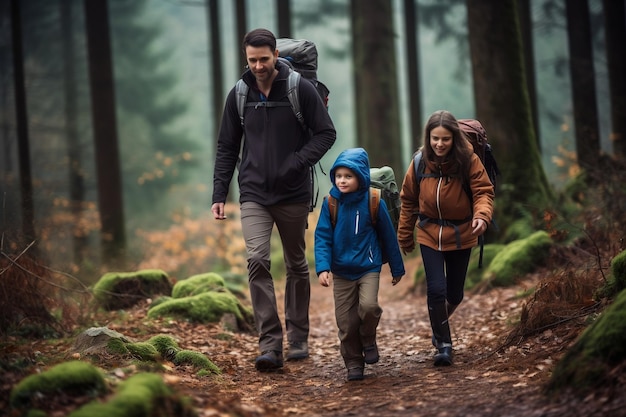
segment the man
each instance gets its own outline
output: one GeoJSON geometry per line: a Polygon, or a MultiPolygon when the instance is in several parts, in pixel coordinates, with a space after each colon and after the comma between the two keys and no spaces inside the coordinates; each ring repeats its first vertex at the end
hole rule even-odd
{"type": "Polygon", "coordinates": [[[311,197],[310,167],[317,163],[333,144],[336,138],[336,132],[327,110],[313,85],[304,79],[300,81],[298,89],[300,105],[307,129],[303,129],[289,104],[287,93],[287,80],[289,68],[279,62],[275,36],[267,29],[255,29],[244,36],[243,46],[249,69],[241,77],[249,87],[243,121],[239,118],[235,88],[231,90],[226,101],[219,133],[215,165],[212,211],[216,220],[225,219],[224,205],[243,141],[238,179],[240,194],[241,223],[248,256],[248,275],[251,298],[259,339],[260,356],[256,357],[255,366],[259,371],[272,371],[283,367],[283,330],[278,314],[273,278],[270,272],[270,242],[272,230],[275,223],[281,238],[286,269],[285,308],[285,325],[289,346],[286,360],[304,359],[309,356],[308,347],[310,288],[309,269],[305,254],[305,234],[311,197]]]}

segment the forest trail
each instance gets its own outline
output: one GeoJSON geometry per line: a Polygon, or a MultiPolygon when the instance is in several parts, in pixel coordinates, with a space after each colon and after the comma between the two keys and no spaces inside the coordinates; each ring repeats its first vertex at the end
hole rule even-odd
{"type": "Polygon", "coordinates": [[[311,307],[310,358],[300,361],[285,362],[284,370],[274,373],[259,373],[254,368],[254,359],[258,353],[257,336],[247,335],[231,339],[223,355],[208,354],[225,372],[219,380],[187,385],[198,404],[201,416],[224,415],[225,410],[232,415],[255,416],[464,416],[626,416],[625,400],[607,399],[600,393],[582,399],[571,396],[550,400],[542,394],[542,387],[546,383],[557,360],[573,340],[572,331],[554,329],[503,348],[523,303],[517,295],[526,288],[522,285],[512,288],[492,290],[484,294],[467,293],[464,301],[451,319],[455,354],[453,367],[434,368],[432,361],[433,353],[425,295],[410,292],[410,280],[418,264],[412,262],[407,265],[407,276],[394,288],[386,265],[381,275],[380,301],[384,311],[379,327],[378,342],[381,359],[376,365],[366,365],[364,381],[346,382],[346,371],[340,355],[331,288],[322,287],[313,278],[311,307]]]}
{"type": "MultiPolygon", "coordinates": [[[[425,296],[422,287],[412,292],[411,281],[420,260],[415,258],[406,261],[407,274],[397,286],[392,286],[388,266],[383,267],[379,297],[383,312],[378,331],[378,344],[381,358],[378,363],[366,366],[364,380],[349,382],[340,352],[335,321],[332,288],[322,287],[313,277],[310,313],[309,359],[286,363],[281,372],[261,373],[255,370],[254,361],[258,353],[258,337],[250,332],[230,332],[219,323],[205,324],[170,318],[147,319],[148,300],[124,312],[114,311],[94,319],[99,323],[141,342],[157,334],[168,334],[175,338],[181,348],[203,353],[222,370],[222,375],[198,376],[195,368],[166,362],[157,368],[166,382],[179,394],[189,398],[199,417],[232,416],[242,417],[357,416],[495,417],[626,416],[626,396],[612,395],[610,389],[600,386],[592,393],[581,398],[569,394],[549,399],[542,392],[557,361],[585,327],[584,318],[569,321],[535,335],[509,341],[525,300],[518,295],[538,285],[540,272],[511,288],[497,288],[481,293],[466,292],[464,301],[450,320],[455,354],[453,366],[435,368],[433,364],[433,349],[425,296]]],[[[69,359],[73,338],[54,340],[40,339],[14,346],[11,354],[23,358],[43,357],[69,359]]],[[[74,397],[56,395],[45,399],[45,405],[48,417],[62,417],[94,398],[88,395],[74,397]]],[[[0,378],[0,415],[16,416],[20,414],[6,414],[10,389],[25,375],[11,372],[0,378]]],[[[140,370],[137,365],[125,366],[105,360],[100,365],[111,379],[122,380],[140,370]]],[[[283,282],[277,281],[279,307],[283,301],[283,282]]],[[[40,371],[47,367],[37,362],[36,367],[40,371]]]]}

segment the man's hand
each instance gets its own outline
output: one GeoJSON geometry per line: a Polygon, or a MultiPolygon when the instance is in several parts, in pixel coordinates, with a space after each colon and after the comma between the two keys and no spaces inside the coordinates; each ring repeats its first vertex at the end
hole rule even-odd
{"type": "Polygon", "coordinates": [[[394,286],[399,283],[403,276],[398,276],[400,277],[393,277],[392,281],[392,285],[394,286]]]}
{"type": "Polygon", "coordinates": [[[222,220],[226,219],[224,208],[226,203],[220,202],[216,203],[214,203],[211,208],[211,210],[213,214],[215,219],[222,220]]]}
{"type": "Polygon", "coordinates": [[[325,272],[321,272],[318,277],[319,278],[319,282],[322,286],[327,287],[329,286],[332,279],[332,275],[327,271],[323,271],[325,272]]]}

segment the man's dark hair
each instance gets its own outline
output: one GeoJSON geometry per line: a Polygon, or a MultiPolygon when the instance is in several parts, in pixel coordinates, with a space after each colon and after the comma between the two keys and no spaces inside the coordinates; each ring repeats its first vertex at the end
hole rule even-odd
{"type": "Polygon", "coordinates": [[[276,39],[274,34],[270,31],[266,29],[261,28],[255,29],[247,33],[244,37],[242,47],[244,53],[247,46],[260,47],[269,46],[271,51],[274,52],[276,48],[276,39]]]}

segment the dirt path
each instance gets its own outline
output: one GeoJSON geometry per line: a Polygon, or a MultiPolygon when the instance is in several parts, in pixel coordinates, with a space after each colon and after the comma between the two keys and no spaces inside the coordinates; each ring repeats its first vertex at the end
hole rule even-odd
{"type": "MultiPolygon", "coordinates": [[[[436,369],[432,363],[433,350],[424,294],[410,292],[410,278],[393,287],[386,266],[381,278],[380,302],[384,310],[379,327],[378,342],[381,358],[380,363],[366,366],[364,381],[347,382],[345,369],[340,355],[334,313],[332,289],[322,287],[314,280],[312,284],[310,347],[310,358],[296,362],[287,362],[283,370],[276,373],[258,373],[253,366],[258,352],[258,338],[254,334],[229,332],[217,324],[208,325],[169,319],[146,320],[147,304],[137,306],[121,316],[116,312],[98,319],[99,324],[143,340],[157,334],[169,334],[176,338],[181,347],[206,354],[224,373],[218,377],[198,377],[194,369],[167,363],[162,372],[165,381],[183,395],[189,396],[200,417],[229,416],[247,417],[262,416],[382,416],[495,417],[626,416],[626,395],[618,398],[606,396],[609,390],[599,387],[596,392],[583,398],[569,396],[549,400],[541,392],[556,362],[584,327],[584,323],[571,323],[503,347],[519,315],[523,302],[517,296],[526,286],[493,290],[484,294],[466,293],[466,298],[451,320],[455,357],[454,366],[436,369]]],[[[71,338],[53,342],[42,339],[21,345],[14,354],[24,358],[49,357],[70,352],[71,338]]],[[[85,396],[78,398],[54,397],[47,401],[49,417],[61,417],[93,398],[85,396]]],[[[6,407],[10,390],[24,375],[6,373],[0,380],[0,416],[6,407]]],[[[126,370],[106,369],[111,378],[124,379],[126,370]]],[[[413,276],[417,263],[409,261],[407,278],[413,276]]]]}
{"type": "Polygon", "coordinates": [[[599,393],[584,399],[569,397],[550,401],[541,394],[542,385],[547,381],[554,363],[571,340],[565,340],[555,331],[548,331],[533,339],[497,352],[513,327],[509,323],[517,317],[522,303],[514,297],[521,288],[495,290],[483,295],[468,295],[451,321],[455,351],[455,365],[447,368],[435,368],[432,363],[433,351],[424,294],[407,294],[409,279],[392,288],[388,275],[383,273],[380,297],[384,311],[379,328],[378,341],[381,359],[376,365],[366,365],[364,381],[346,382],[346,369],[340,356],[333,308],[332,289],[322,287],[313,282],[311,310],[310,359],[288,363],[280,373],[259,373],[255,371],[253,362],[257,352],[257,338],[251,335],[233,339],[224,355],[217,356],[216,361],[226,372],[219,382],[200,383],[195,393],[201,415],[208,417],[227,410],[247,416],[263,415],[274,416],[466,416],[625,416],[624,400],[608,400],[599,393]]]}

